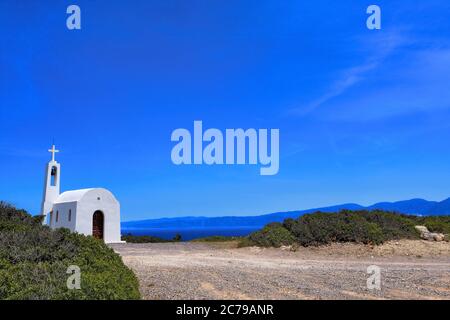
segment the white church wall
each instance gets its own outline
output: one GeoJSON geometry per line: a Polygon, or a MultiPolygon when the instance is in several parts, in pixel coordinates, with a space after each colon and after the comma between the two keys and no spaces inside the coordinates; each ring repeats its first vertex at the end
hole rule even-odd
{"type": "Polygon", "coordinates": [[[77,202],[69,202],[67,203],[61,203],[53,205],[53,210],[51,226],[53,228],[67,228],[71,230],[71,231],[75,231],[76,226],[77,206],[77,202]],[[58,215],[58,220],[55,219],[58,215]]]}
{"type": "Polygon", "coordinates": [[[93,223],[93,215],[96,211],[100,211],[103,213],[104,221],[104,229],[103,234],[105,243],[116,243],[121,242],[120,221],[120,207],[119,203],[109,191],[105,189],[98,188],[90,191],[79,201],[77,209],[77,218],[76,231],[86,235],[92,235],[93,223]]]}

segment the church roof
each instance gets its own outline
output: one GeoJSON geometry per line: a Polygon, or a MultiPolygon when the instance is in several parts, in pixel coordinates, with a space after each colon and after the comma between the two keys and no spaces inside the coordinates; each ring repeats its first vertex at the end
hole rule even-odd
{"type": "Polygon", "coordinates": [[[58,196],[54,202],[54,204],[66,203],[73,202],[78,202],[85,198],[89,199],[93,197],[98,198],[108,199],[111,201],[118,202],[114,196],[109,190],[102,188],[90,188],[86,189],[82,189],[69,191],[64,192],[58,196]]]}
{"type": "Polygon", "coordinates": [[[81,200],[85,194],[86,194],[90,191],[95,189],[94,188],[91,188],[87,189],[81,189],[63,192],[63,193],[59,195],[55,202],[56,203],[73,202],[81,200]]]}

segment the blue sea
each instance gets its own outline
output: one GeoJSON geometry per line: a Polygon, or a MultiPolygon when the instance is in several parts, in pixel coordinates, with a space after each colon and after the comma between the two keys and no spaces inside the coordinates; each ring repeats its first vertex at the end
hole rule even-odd
{"type": "Polygon", "coordinates": [[[163,239],[170,240],[174,238],[176,234],[180,234],[182,238],[182,241],[186,241],[194,239],[212,236],[246,236],[255,231],[261,229],[258,227],[236,227],[232,228],[181,228],[173,229],[159,228],[137,229],[122,229],[122,235],[131,234],[136,236],[140,236],[144,235],[158,237],[163,239]]]}

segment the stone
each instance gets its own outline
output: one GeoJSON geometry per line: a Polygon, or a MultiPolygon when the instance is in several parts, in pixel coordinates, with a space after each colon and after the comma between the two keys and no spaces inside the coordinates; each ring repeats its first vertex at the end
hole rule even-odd
{"type": "Polygon", "coordinates": [[[415,226],[416,230],[418,230],[422,239],[430,241],[444,241],[445,239],[445,235],[441,233],[435,233],[431,232],[424,226],[415,226]]]}

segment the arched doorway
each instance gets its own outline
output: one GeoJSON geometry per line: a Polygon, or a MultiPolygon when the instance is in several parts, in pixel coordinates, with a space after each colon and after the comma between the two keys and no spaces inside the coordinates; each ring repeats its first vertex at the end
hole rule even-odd
{"type": "Polygon", "coordinates": [[[92,233],[93,237],[97,238],[98,239],[103,239],[104,233],[104,217],[103,212],[99,211],[95,211],[93,215],[93,226],[92,233]]]}

